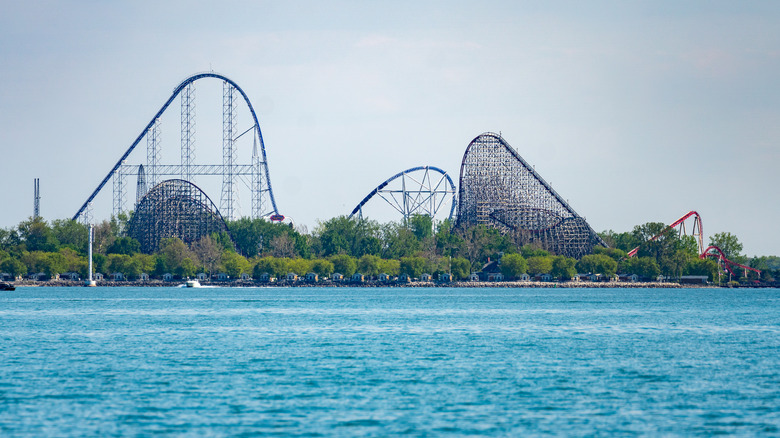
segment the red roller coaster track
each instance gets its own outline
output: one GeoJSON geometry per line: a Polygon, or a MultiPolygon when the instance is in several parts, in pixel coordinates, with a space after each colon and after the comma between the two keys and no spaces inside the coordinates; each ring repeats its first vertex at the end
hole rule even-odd
{"type": "MultiPolygon", "coordinates": [[[[679,225],[680,229],[679,234],[682,235],[686,233],[685,226],[685,221],[692,216],[694,216],[694,221],[691,234],[697,238],[698,248],[701,253],[703,249],[703,231],[701,217],[696,211],[691,211],[665,228],[657,235],[651,238],[649,241],[654,241],[679,225]]],[[[636,255],[640,247],[639,245],[628,253],[628,257],[632,257],[636,255]]]]}
{"type": "MultiPolygon", "coordinates": [[[[647,241],[653,241],[680,225],[679,235],[686,234],[685,225],[685,221],[693,216],[694,220],[691,235],[696,237],[700,254],[699,258],[704,259],[708,257],[716,258],[718,262],[724,265],[728,272],[734,275],[731,267],[738,267],[745,270],[745,275],[747,278],[747,271],[749,270],[757,273],[760,278],[761,271],[757,269],[734,262],[728,259],[719,247],[712,245],[703,250],[703,234],[702,221],[700,215],[695,211],[691,211],[666,227],[657,235],[647,241]]],[[[628,252],[628,257],[634,257],[638,252],[639,246],[628,252]]]]}

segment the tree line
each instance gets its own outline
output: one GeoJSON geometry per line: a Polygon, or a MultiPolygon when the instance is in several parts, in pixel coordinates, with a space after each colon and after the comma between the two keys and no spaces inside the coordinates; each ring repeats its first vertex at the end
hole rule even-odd
{"type": "MultiPolygon", "coordinates": [[[[430,217],[419,215],[402,222],[381,223],[370,220],[357,220],[341,216],[319,223],[311,233],[295,229],[286,224],[246,218],[228,222],[229,233],[213,234],[188,244],[176,238],[164,239],[154,254],[141,253],[139,242],[124,233],[128,218],[124,214],[98,224],[94,228],[93,261],[95,272],[106,274],[118,272],[129,278],[137,278],[142,272],[158,278],[168,273],[184,278],[203,272],[211,275],[222,272],[235,279],[246,273],[256,278],[265,273],[278,278],[292,272],[301,276],[311,272],[327,277],[336,272],[348,277],[355,273],[373,277],[383,273],[393,276],[450,273],[457,279],[465,279],[491,261],[498,261],[498,267],[507,279],[517,278],[524,274],[537,275],[549,274],[555,278],[568,280],[577,273],[593,273],[611,277],[617,274],[636,274],[646,279],[655,279],[659,274],[669,278],[678,278],[683,275],[707,275],[713,282],[721,279],[720,270],[715,260],[699,258],[698,247],[693,237],[670,232],[653,241],[649,240],[667,226],[662,223],[648,223],[636,226],[631,232],[606,231],[600,234],[610,248],[596,247],[593,253],[578,260],[550,253],[528,241],[527,234],[507,233],[481,225],[466,229],[456,229],[448,220],[434,225],[430,217]],[[629,258],[626,253],[639,246],[638,256],[629,258]]],[[[88,228],[72,220],[55,220],[50,223],[40,218],[31,218],[14,227],[0,230],[0,271],[16,277],[39,272],[51,276],[74,271],[84,279],[87,275],[88,228]]],[[[731,260],[757,267],[764,271],[763,280],[773,280],[780,268],[780,258],[772,256],[748,258],[741,254],[742,246],[734,234],[718,232],[709,242],[719,246],[731,260]]]]}

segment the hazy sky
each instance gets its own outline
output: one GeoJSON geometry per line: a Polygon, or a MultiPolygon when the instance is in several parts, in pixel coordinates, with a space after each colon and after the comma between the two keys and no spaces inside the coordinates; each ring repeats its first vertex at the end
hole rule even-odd
{"type": "MultiPolygon", "coordinates": [[[[739,236],[748,255],[780,255],[780,206],[775,196],[780,183],[780,86],[780,2],[689,1],[605,2],[309,1],[179,2],[3,1],[0,23],[0,227],[12,227],[33,213],[33,178],[41,178],[41,214],[48,220],[71,217],[184,78],[210,68],[238,82],[256,108],[267,149],[271,180],[280,211],[311,230],[318,221],[348,213],[375,186],[398,171],[423,164],[445,168],[456,182],[463,153],[470,140],[486,130],[500,133],[597,230],[629,231],[635,225],[651,221],[669,223],[693,209],[703,216],[705,236],[726,230],[739,236]]],[[[210,85],[217,99],[198,103],[197,157],[219,162],[221,148],[220,85],[202,83],[198,97],[208,97],[210,85]]],[[[169,122],[161,128],[171,137],[162,147],[178,155],[178,109],[174,103],[169,122]]],[[[99,220],[111,212],[110,184],[95,211],[99,220]]],[[[145,161],[145,144],[135,153],[136,163],[145,161]]]]}

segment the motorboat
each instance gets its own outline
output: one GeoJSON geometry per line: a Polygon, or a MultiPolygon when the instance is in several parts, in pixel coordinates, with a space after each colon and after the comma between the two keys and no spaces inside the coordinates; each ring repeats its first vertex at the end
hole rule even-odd
{"type": "Polygon", "coordinates": [[[10,283],[0,282],[0,291],[13,291],[15,290],[15,286],[14,285],[10,283]]]}
{"type": "Polygon", "coordinates": [[[185,282],[186,287],[191,288],[197,288],[201,287],[201,285],[198,280],[194,279],[190,280],[186,280],[186,284],[185,282]]]}

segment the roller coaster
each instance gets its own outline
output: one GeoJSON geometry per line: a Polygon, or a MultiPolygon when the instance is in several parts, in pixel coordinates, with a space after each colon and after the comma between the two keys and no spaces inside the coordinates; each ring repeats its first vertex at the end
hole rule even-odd
{"type": "MultiPolygon", "coordinates": [[[[193,74],[181,82],[77,211],[72,219],[91,223],[91,205],[109,181],[113,181],[113,211],[115,216],[125,211],[126,186],[125,179],[137,176],[135,209],[126,231],[143,243],[144,251],[153,251],[163,237],[178,236],[189,242],[212,232],[227,231],[226,220],[235,220],[238,215],[238,182],[243,181],[251,193],[251,217],[281,221],[271,184],[265,147],[257,115],[246,93],[232,80],[213,71],[193,74]],[[195,83],[204,79],[214,79],[222,81],[222,164],[197,164],[195,158],[195,83]],[[180,96],[180,162],[175,164],[163,164],[161,158],[161,117],[180,96]],[[220,176],[222,180],[219,209],[192,179],[197,176],[220,176]],[[239,163],[237,151],[241,138],[244,145],[250,137],[252,144],[250,163],[239,163]],[[145,138],[146,142],[146,163],[128,164],[131,154],[145,138]],[[239,102],[242,98],[250,116],[247,129],[237,130],[239,102]]],[[[596,245],[607,246],[588,224],[500,135],[488,132],[475,137],[469,144],[462,159],[458,190],[446,171],[434,166],[418,166],[399,172],[382,182],[358,203],[349,216],[363,218],[363,208],[374,199],[382,199],[406,220],[417,213],[434,217],[443,212],[460,227],[486,225],[513,235],[519,243],[538,244],[553,253],[578,258],[590,253],[596,245]]],[[[713,246],[704,249],[701,216],[695,211],[691,211],[666,227],[648,241],[654,241],[675,228],[686,235],[686,221],[693,218],[691,233],[696,239],[700,258],[714,258],[731,274],[734,267],[761,274],[760,270],[730,261],[719,247],[713,246]]],[[[631,258],[639,252],[638,246],[627,254],[631,258]]]]}
{"type": "Polygon", "coordinates": [[[433,166],[417,166],[397,173],[380,184],[365,197],[360,202],[352,211],[349,217],[363,218],[363,207],[376,196],[384,201],[400,214],[404,220],[408,220],[412,215],[421,214],[435,218],[438,212],[449,202],[450,206],[448,219],[452,220],[454,215],[457,203],[455,196],[456,192],[455,185],[447,173],[441,169],[433,166]]]}
{"type": "MultiPolygon", "coordinates": [[[[251,177],[250,189],[252,202],[251,217],[265,217],[279,213],[271,185],[265,146],[256,113],[247,95],[233,80],[214,72],[203,72],[188,77],[176,87],[171,95],[127,149],[74,215],[73,220],[90,221],[90,206],[109,181],[113,179],[113,211],[115,216],[125,210],[126,186],[124,180],[129,176],[138,175],[138,189],[154,188],[163,176],[175,176],[190,182],[195,175],[222,176],[222,190],[220,198],[220,210],[226,219],[235,219],[237,215],[236,206],[237,184],[238,178],[251,177]],[[223,84],[223,141],[222,164],[195,164],[195,82],[208,78],[221,80],[223,84]],[[161,164],[160,119],[178,96],[181,96],[181,139],[179,164],[161,164]],[[237,163],[237,141],[251,132],[253,142],[251,163],[237,163]],[[239,95],[243,100],[251,116],[251,126],[239,133],[236,126],[239,95]],[[145,138],[147,146],[146,165],[128,165],[127,161],[131,154],[145,138]]],[[[144,196],[140,192],[136,198],[139,202],[144,196]]]]}
{"type": "MultiPolygon", "coordinates": [[[[649,242],[655,241],[667,233],[677,228],[679,236],[687,235],[685,222],[690,218],[693,218],[693,224],[691,228],[691,235],[696,238],[700,259],[712,258],[716,259],[721,266],[732,275],[735,275],[732,268],[739,268],[744,270],[745,277],[747,277],[749,271],[755,272],[760,277],[761,271],[757,269],[729,260],[724,253],[718,246],[710,245],[705,249],[703,243],[703,228],[701,216],[695,211],[691,211],[664,228],[661,232],[646,241],[649,242]]],[[[628,257],[635,257],[642,245],[641,245],[628,252],[628,257]]]]}

